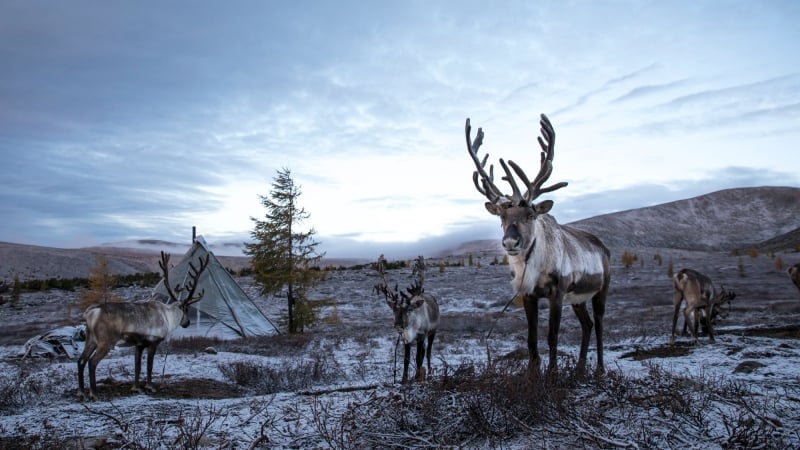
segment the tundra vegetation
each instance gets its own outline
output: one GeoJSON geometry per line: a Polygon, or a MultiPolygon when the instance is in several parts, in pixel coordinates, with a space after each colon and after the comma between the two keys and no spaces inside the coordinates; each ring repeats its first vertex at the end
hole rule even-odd
{"type": "MultiPolygon", "coordinates": [[[[669,346],[672,311],[672,281],[655,259],[625,270],[618,257],[612,266],[612,282],[607,306],[606,373],[602,378],[587,377],[575,371],[580,332],[576,318],[567,315],[560,343],[563,349],[554,377],[528,377],[525,315],[520,307],[498,314],[511,293],[508,265],[492,265],[495,255],[473,257],[481,266],[458,265],[462,257],[429,259],[428,264],[447,268],[426,273],[425,288],[437,293],[441,310],[432,368],[424,383],[393,384],[395,332],[391,330],[389,312],[372,290],[377,278],[371,264],[328,269],[326,279],[308,292],[324,319],[336,311],[338,321],[322,321],[301,333],[224,341],[202,336],[169,340],[161,343],[153,378],[160,388],[156,393],[132,394],[131,349],[112,350],[98,370],[98,389],[102,402],[75,403],[75,361],[64,357],[22,359],[15,356],[27,338],[64,323],[66,305],[79,299],[80,290],[22,290],[18,306],[0,305],[0,448],[285,448],[294,447],[361,448],[389,447],[538,448],[545,442],[554,447],[627,448],[797,448],[800,444],[800,386],[795,373],[800,354],[800,304],[794,284],[766,258],[745,259],[748,278],[739,278],[736,255],[657,249],[665,261],[700,269],[738,294],[732,310],[715,328],[716,344],[696,346],[681,336],[669,346]],[[492,338],[485,339],[491,323],[496,324],[492,338]]],[[[285,304],[262,295],[251,277],[236,277],[262,310],[272,318],[286,315],[285,304]]],[[[389,277],[410,284],[414,269],[405,261],[387,261],[389,277]]],[[[151,286],[114,287],[113,294],[125,300],[148,298],[151,286]]],[[[780,254],[789,265],[800,261],[798,253],[780,254]]],[[[653,250],[627,249],[644,256],[653,250]]]]}

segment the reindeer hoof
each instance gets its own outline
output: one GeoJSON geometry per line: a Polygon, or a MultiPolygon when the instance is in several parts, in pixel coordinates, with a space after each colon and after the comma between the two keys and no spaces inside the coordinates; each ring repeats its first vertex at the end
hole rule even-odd
{"type": "Polygon", "coordinates": [[[157,389],[152,385],[149,384],[145,386],[145,390],[150,393],[156,393],[157,391],[157,389]]]}

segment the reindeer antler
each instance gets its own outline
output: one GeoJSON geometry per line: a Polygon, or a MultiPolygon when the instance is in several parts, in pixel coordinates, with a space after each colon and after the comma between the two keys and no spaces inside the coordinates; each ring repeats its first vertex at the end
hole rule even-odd
{"type": "Polygon", "coordinates": [[[419,255],[415,261],[413,268],[412,275],[416,275],[420,289],[424,283],[424,274],[426,268],[424,258],[422,255],[419,255]]]}
{"type": "Polygon", "coordinates": [[[478,159],[478,151],[483,142],[484,132],[479,127],[474,143],[471,138],[471,130],[470,119],[467,117],[465,129],[466,140],[468,151],[477,169],[473,174],[473,181],[477,190],[486,197],[490,202],[495,203],[499,199],[504,196],[501,191],[497,188],[493,181],[493,165],[489,165],[489,174],[485,170],[486,163],[488,159],[488,152],[484,157],[482,161],[478,159]]]}
{"type": "Polygon", "coordinates": [[[493,182],[493,166],[490,165],[488,174],[485,169],[488,153],[480,162],[477,153],[483,139],[483,133],[480,127],[474,143],[470,139],[471,130],[469,118],[465,128],[468,150],[477,169],[473,174],[473,181],[478,191],[485,196],[492,203],[502,203],[504,199],[515,205],[524,204],[530,205],[532,201],[542,194],[567,186],[568,182],[560,182],[544,188],[541,187],[548,179],[552,172],[552,163],[554,154],[555,132],[547,116],[542,113],[540,122],[542,135],[537,138],[541,148],[540,167],[535,179],[531,183],[525,173],[517,164],[510,160],[506,163],[501,157],[499,161],[505,175],[502,179],[507,181],[511,185],[512,193],[510,198],[499,190],[493,182]],[[520,190],[509,167],[509,166],[527,188],[524,196],[520,190]]]}
{"type": "Polygon", "coordinates": [[[169,274],[169,266],[170,254],[161,251],[161,259],[158,264],[163,273],[164,285],[169,296],[172,301],[185,307],[195,303],[201,300],[205,292],[204,288],[197,297],[193,296],[197,287],[199,278],[208,265],[210,260],[210,255],[206,255],[206,258],[199,257],[199,268],[196,268],[190,261],[189,266],[189,280],[182,286],[176,283],[174,288],[170,287],[169,274]],[[184,291],[188,286],[188,295],[185,299],[180,300],[180,293],[184,291]]]}
{"type": "Polygon", "coordinates": [[[398,285],[396,284],[393,292],[389,287],[386,278],[385,267],[386,261],[382,253],[379,257],[377,262],[374,267],[381,276],[382,280],[382,284],[376,284],[373,288],[373,292],[384,295],[386,299],[387,303],[396,304],[399,298],[400,294],[398,290],[398,285]]]}

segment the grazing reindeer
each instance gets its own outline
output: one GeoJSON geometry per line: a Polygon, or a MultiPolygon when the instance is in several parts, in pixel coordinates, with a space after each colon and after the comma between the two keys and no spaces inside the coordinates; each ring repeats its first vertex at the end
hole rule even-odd
{"type": "Polygon", "coordinates": [[[207,268],[209,257],[199,260],[199,269],[190,263],[189,281],[182,286],[176,285],[174,289],[170,287],[168,263],[170,256],[162,251],[159,265],[163,273],[165,287],[173,303],[168,304],[155,300],[142,303],[116,302],[92,305],[83,313],[86,320],[86,345],[78,361],[79,398],[85,399],[84,368],[88,361],[90,388],[88,397],[92,400],[96,400],[96,366],[117,345],[135,347],[135,367],[133,391],[140,392],[139,381],[141,369],[141,357],[144,349],[147,348],[147,369],[145,389],[151,392],[156,392],[151,382],[154,356],[157,346],[180,325],[184,328],[189,327],[188,307],[202,299],[204,290],[198,296],[194,295],[200,275],[207,268]],[[179,300],[179,294],[188,287],[188,295],[183,300],[179,300]]]}
{"type": "Polygon", "coordinates": [[[416,371],[414,378],[420,381],[425,380],[426,372],[422,362],[427,356],[427,372],[431,371],[431,351],[437,328],[439,316],[439,307],[435,297],[424,292],[424,261],[421,255],[418,259],[413,271],[418,277],[410,288],[406,289],[407,293],[398,291],[397,284],[392,291],[386,283],[384,267],[385,261],[382,254],[377,263],[377,269],[383,278],[383,284],[375,285],[374,289],[376,293],[384,294],[387,303],[394,312],[394,325],[404,343],[404,358],[402,382],[408,381],[408,373],[411,345],[416,342],[416,371]]]}
{"type": "Polygon", "coordinates": [[[736,294],[732,291],[726,291],[723,286],[718,294],[709,277],[695,270],[684,268],[673,276],[673,301],[674,309],[671,338],[670,343],[674,345],[676,328],[680,306],[685,298],[686,304],[683,312],[684,318],[684,326],[683,333],[686,334],[687,326],[691,333],[693,344],[697,344],[698,325],[702,322],[708,334],[710,343],[714,343],[713,326],[714,319],[721,311],[722,305],[734,299],[736,294]]]}
{"type": "Polygon", "coordinates": [[[791,266],[787,269],[787,273],[796,287],[800,290],[800,262],[791,266]]]}
{"type": "MultiPolygon", "coordinates": [[[[735,298],[736,296],[735,292],[726,290],[722,285],[721,290],[717,295],[712,310],[712,320],[716,325],[716,319],[718,316],[727,317],[727,313],[724,312],[723,307],[727,302],[730,310],[731,303],[735,298]]],[[[708,333],[708,320],[706,316],[706,309],[700,308],[694,311],[691,316],[699,325],[705,335],[708,333]],[[696,319],[699,314],[699,321],[696,319]]],[[[689,324],[684,320],[682,335],[687,335],[689,324]]],[[[695,323],[695,335],[697,335],[698,328],[695,323]]]]}
{"type": "Polygon", "coordinates": [[[553,205],[552,199],[533,203],[540,195],[566,186],[567,182],[560,182],[545,188],[541,187],[551,175],[555,140],[555,133],[547,117],[543,114],[540,121],[542,136],[537,139],[542,149],[539,172],[531,182],[521,168],[512,161],[499,160],[505,175],[502,179],[506,180],[512,188],[512,196],[504,195],[493,182],[493,165],[485,170],[488,154],[480,161],[477,153],[483,141],[483,131],[479,128],[474,143],[471,138],[470,120],[466,121],[465,132],[468,151],[477,169],[472,175],[476,189],[489,200],[484,206],[490,213],[500,217],[503,231],[502,244],[508,255],[513,277],[512,285],[522,297],[528,325],[529,368],[539,371],[540,359],[537,346],[538,301],[541,297],[549,300],[549,320],[548,333],[549,359],[548,370],[553,371],[556,367],[557,344],[563,303],[570,304],[581,325],[582,335],[577,371],[584,372],[592,324],[585,303],[591,298],[597,345],[597,374],[603,373],[603,319],[610,280],[610,251],[596,236],[569,226],[561,225],[548,213],[553,205]],[[509,165],[527,190],[522,194],[510,170],[509,165]]]}

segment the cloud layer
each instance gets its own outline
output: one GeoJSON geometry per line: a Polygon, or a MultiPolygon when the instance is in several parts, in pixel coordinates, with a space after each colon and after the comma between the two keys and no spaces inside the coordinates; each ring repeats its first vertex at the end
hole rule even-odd
{"type": "Polygon", "coordinates": [[[304,2],[288,4],[269,2],[171,2],[157,7],[136,3],[77,2],[63,3],[4,2],[0,7],[0,152],[5,170],[0,178],[0,240],[66,247],[73,247],[140,238],[183,239],[193,224],[210,240],[246,239],[254,218],[264,215],[257,196],[267,194],[277,169],[290,167],[323,248],[347,256],[346,241],[380,247],[413,243],[423,250],[446,236],[488,238],[498,229],[471,183],[472,165],[464,148],[463,126],[467,116],[486,133],[484,149],[496,165],[497,158],[513,159],[533,174],[537,169],[538,115],[547,112],[557,131],[554,181],[568,181],[570,186],[555,193],[554,215],[563,223],[599,214],[689,197],[728,187],[799,184],[800,162],[795,155],[800,136],[800,69],[792,55],[800,54],[800,6],[793,2],[673,3],[620,1],[561,4],[510,2],[490,9],[480,2],[304,2]]]}

